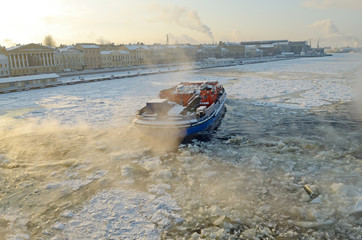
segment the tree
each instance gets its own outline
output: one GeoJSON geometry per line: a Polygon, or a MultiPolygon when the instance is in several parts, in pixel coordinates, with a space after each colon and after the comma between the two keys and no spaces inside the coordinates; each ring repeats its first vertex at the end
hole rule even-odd
{"type": "Polygon", "coordinates": [[[47,37],[46,35],[43,41],[43,45],[51,47],[55,47],[56,44],[55,41],[51,35],[47,35],[47,37]]]}

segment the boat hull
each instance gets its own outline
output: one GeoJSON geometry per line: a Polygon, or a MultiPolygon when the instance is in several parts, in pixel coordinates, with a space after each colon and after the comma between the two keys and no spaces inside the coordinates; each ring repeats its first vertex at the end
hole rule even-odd
{"type": "Polygon", "coordinates": [[[211,131],[216,128],[219,124],[222,117],[225,112],[225,107],[223,104],[220,108],[220,111],[206,121],[202,123],[193,125],[184,130],[184,136],[187,137],[195,135],[201,133],[209,131],[211,131]]]}

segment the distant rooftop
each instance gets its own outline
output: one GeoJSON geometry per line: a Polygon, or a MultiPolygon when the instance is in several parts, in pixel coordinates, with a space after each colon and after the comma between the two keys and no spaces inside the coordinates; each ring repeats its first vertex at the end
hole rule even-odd
{"type": "Polygon", "coordinates": [[[80,45],[84,48],[91,49],[99,49],[100,47],[96,45],[92,44],[89,45],[85,44],[80,45]]]}
{"type": "Polygon", "coordinates": [[[262,48],[273,48],[274,46],[274,44],[263,44],[258,47],[262,48]]]}
{"type": "Polygon", "coordinates": [[[124,47],[128,48],[130,50],[136,50],[140,48],[143,49],[148,49],[149,47],[145,45],[141,45],[135,44],[137,45],[124,45],[124,47]]]}
{"type": "Polygon", "coordinates": [[[81,52],[77,50],[72,46],[66,46],[68,47],[60,48],[57,50],[62,53],[64,52],[65,53],[81,53],[81,52]]]}
{"type": "Polygon", "coordinates": [[[244,45],[242,43],[228,42],[223,43],[228,46],[237,46],[244,45]]]}
{"type": "Polygon", "coordinates": [[[129,54],[129,52],[124,50],[115,50],[111,51],[102,51],[99,53],[103,55],[116,54],[129,54]]]}
{"type": "Polygon", "coordinates": [[[263,41],[249,41],[241,42],[241,44],[246,45],[256,45],[267,44],[280,43],[284,42],[287,43],[290,41],[286,40],[267,40],[263,41]]]}
{"type": "Polygon", "coordinates": [[[217,48],[218,46],[214,44],[201,44],[200,47],[205,48],[217,48]]]}
{"type": "Polygon", "coordinates": [[[41,48],[56,49],[55,48],[47,46],[44,45],[40,43],[41,44],[35,43],[31,43],[27,44],[22,44],[24,45],[19,44],[15,46],[8,48],[5,50],[10,51],[15,50],[23,48],[31,47],[31,46],[35,47],[36,50],[40,50],[38,49],[41,48]]]}

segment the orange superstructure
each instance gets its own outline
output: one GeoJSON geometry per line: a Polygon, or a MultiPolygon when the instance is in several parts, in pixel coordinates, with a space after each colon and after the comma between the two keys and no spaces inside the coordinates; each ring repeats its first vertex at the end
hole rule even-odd
{"type": "Polygon", "coordinates": [[[204,106],[208,107],[209,106],[216,101],[221,90],[222,86],[216,81],[209,81],[205,82],[183,82],[176,86],[166,90],[162,90],[159,95],[161,99],[166,99],[172,102],[174,102],[183,106],[188,106],[190,99],[193,99],[196,95],[201,97],[201,101],[200,102],[200,106],[204,106]]]}

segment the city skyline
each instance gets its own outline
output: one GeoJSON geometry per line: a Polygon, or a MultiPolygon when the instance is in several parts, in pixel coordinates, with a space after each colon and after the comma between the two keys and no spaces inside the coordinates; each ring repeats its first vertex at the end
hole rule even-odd
{"type": "Polygon", "coordinates": [[[147,44],[166,43],[166,34],[171,44],[180,43],[188,43],[195,44],[219,42],[234,42],[279,39],[288,39],[292,41],[311,41],[313,48],[318,43],[322,46],[341,47],[346,46],[357,47],[362,45],[362,34],[357,23],[362,22],[362,2],[357,0],[280,0],[270,1],[266,0],[252,1],[247,0],[243,1],[231,0],[226,1],[202,0],[193,1],[189,0],[148,1],[144,0],[133,1],[95,0],[88,1],[84,0],[73,1],[67,0],[58,0],[50,1],[42,0],[26,1],[21,0],[2,3],[2,7],[7,10],[0,17],[0,21],[8,24],[3,24],[0,39],[0,45],[10,47],[16,44],[41,43],[46,35],[51,35],[57,44],[72,44],[78,42],[91,42],[101,44],[111,43],[122,44],[141,42],[147,44]]]}

